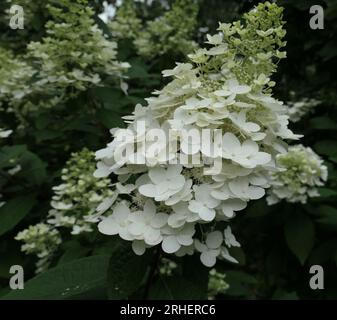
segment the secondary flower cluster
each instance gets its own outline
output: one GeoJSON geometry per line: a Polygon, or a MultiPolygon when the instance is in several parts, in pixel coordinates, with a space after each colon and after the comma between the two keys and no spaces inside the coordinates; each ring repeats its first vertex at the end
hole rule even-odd
{"type": "Polygon", "coordinates": [[[301,100],[297,101],[290,101],[287,103],[289,108],[288,111],[289,117],[291,122],[297,122],[301,120],[304,116],[314,111],[315,107],[316,107],[322,103],[318,100],[313,98],[302,98],[301,100]]]}
{"type": "Polygon", "coordinates": [[[209,273],[208,294],[208,299],[210,300],[214,300],[218,294],[224,294],[229,287],[229,285],[225,280],[226,275],[223,273],[217,272],[216,269],[211,269],[209,273]]]}
{"type": "Polygon", "coordinates": [[[36,273],[42,272],[48,268],[56,251],[62,241],[61,234],[61,230],[70,229],[71,235],[76,235],[93,231],[96,220],[95,213],[97,205],[106,197],[111,197],[113,193],[109,188],[110,180],[106,179],[98,180],[92,176],[95,169],[95,164],[94,153],[84,148],[82,151],[73,154],[62,171],[62,179],[63,183],[53,188],[55,192],[51,202],[52,209],[48,213],[47,221],[31,226],[17,235],[16,240],[23,241],[22,250],[28,254],[35,254],[39,259],[36,265],[36,273]]]}
{"type": "Polygon", "coordinates": [[[21,246],[21,250],[27,254],[32,254],[36,255],[39,259],[36,265],[36,274],[46,270],[49,266],[51,261],[51,257],[55,252],[62,241],[61,236],[58,230],[54,228],[50,225],[45,223],[39,223],[28,228],[18,233],[18,235],[14,238],[19,241],[23,241],[25,243],[21,246]]]}
{"type": "Polygon", "coordinates": [[[113,35],[119,39],[132,39],[139,55],[147,58],[151,58],[168,53],[183,54],[187,54],[197,47],[196,43],[190,39],[196,27],[197,15],[199,10],[197,1],[193,0],[175,0],[171,8],[158,18],[147,21],[144,26],[141,19],[137,13],[136,6],[133,0],[124,0],[121,6],[118,8],[115,19],[110,22],[109,26],[113,35]]]}
{"type": "Polygon", "coordinates": [[[4,109],[3,102],[10,102],[11,105],[15,105],[20,102],[23,97],[29,95],[33,90],[29,82],[35,73],[34,69],[30,66],[24,61],[23,57],[15,57],[13,53],[9,50],[0,47],[0,58],[1,62],[0,73],[0,107],[4,109]]]}
{"type": "Polygon", "coordinates": [[[288,153],[277,156],[277,162],[279,169],[279,171],[272,174],[271,179],[271,187],[267,200],[269,205],[274,204],[282,200],[285,200],[292,203],[297,202],[306,203],[308,198],[311,197],[319,196],[317,188],[318,186],[322,186],[327,179],[328,174],[327,167],[323,164],[323,160],[308,147],[304,147],[302,144],[289,147],[288,153]]]}
{"type": "Polygon", "coordinates": [[[107,39],[94,21],[94,10],[88,6],[88,0],[79,1],[59,0],[46,5],[49,15],[49,20],[46,25],[46,34],[41,41],[28,43],[27,51],[24,62],[19,62],[11,57],[7,57],[8,67],[1,68],[0,75],[0,99],[2,98],[1,93],[6,93],[8,102],[17,114],[21,117],[42,108],[50,108],[75,96],[80,92],[94,86],[100,85],[104,78],[121,79],[130,64],[117,61],[117,43],[107,39]]]}
{"type": "Polygon", "coordinates": [[[63,183],[53,188],[55,193],[50,204],[52,208],[49,212],[47,223],[57,227],[71,228],[71,234],[75,235],[85,232],[89,232],[93,231],[93,221],[97,206],[107,197],[112,196],[113,192],[109,189],[110,179],[104,179],[98,180],[92,175],[95,170],[94,153],[84,148],[82,151],[73,154],[66,164],[65,168],[63,169],[61,178],[63,183]]]}
{"type": "Polygon", "coordinates": [[[172,81],[161,90],[154,93],[155,97],[148,98],[146,107],[136,106],[133,115],[125,117],[128,129],[111,129],[114,140],[95,154],[98,161],[95,177],[104,178],[115,173],[120,181],[114,187],[115,196],[104,200],[97,210],[102,213],[108,210],[110,216],[102,219],[98,226],[101,232],[108,235],[119,235],[123,240],[131,241],[135,254],[143,254],[146,249],[160,244],[164,252],[181,256],[198,251],[203,264],[210,267],[215,264],[217,258],[224,258],[232,262],[236,261],[230,254],[228,248],[240,245],[233,235],[229,226],[222,232],[223,226],[240,211],[244,209],[249,201],[262,198],[270,184],[270,171],[277,171],[275,160],[278,155],[286,152],[287,144],[282,140],[299,138],[288,129],[287,107],[271,96],[271,88],[274,84],[269,78],[276,69],[276,58],[284,58],[286,53],[279,51],[285,44],[282,39],[285,34],[283,29],[282,10],[277,5],[266,2],[245,15],[242,23],[220,24],[219,33],[208,37],[209,48],[201,49],[190,55],[191,63],[179,64],[172,70],[165,70],[162,75],[174,77],[172,81]],[[206,128],[222,130],[222,150],[215,152],[201,141],[192,144],[181,137],[178,130],[191,129],[200,131],[206,128]],[[166,132],[174,129],[178,135],[170,135],[170,140],[158,141],[152,136],[153,143],[142,144],[145,135],[150,135],[153,127],[166,132]],[[221,161],[221,171],[205,173],[204,168],[215,161],[221,161]],[[196,166],[192,159],[196,155],[202,156],[202,163],[196,166]],[[178,164],[180,154],[191,160],[183,164],[178,164]],[[137,148],[132,154],[128,154],[129,146],[137,144],[137,148]],[[140,122],[146,123],[143,129],[136,124],[140,122]],[[143,164],[138,164],[139,158],[143,164]]]}

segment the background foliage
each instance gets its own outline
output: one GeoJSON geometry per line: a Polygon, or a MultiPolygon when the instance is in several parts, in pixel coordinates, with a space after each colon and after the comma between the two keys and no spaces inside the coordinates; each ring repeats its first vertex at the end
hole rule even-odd
{"type": "MultiPolygon", "coordinates": [[[[133,42],[126,39],[118,39],[118,61],[128,61],[131,66],[127,72],[128,96],[120,88],[120,83],[108,78],[103,79],[103,84],[89,87],[59,104],[53,110],[41,108],[23,120],[6,111],[9,102],[1,97],[0,128],[13,129],[14,133],[0,144],[0,190],[7,203],[0,208],[0,295],[6,298],[53,299],[82,299],[169,298],[204,299],[209,295],[207,290],[209,273],[199,262],[197,257],[175,258],[176,267],[173,272],[158,272],[162,266],[162,256],[152,249],[143,257],[134,256],[127,243],[101,235],[96,231],[89,234],[74,236],[66,234],[49,271],[34,276],[36,258],[21,253],[19,242],[13,239],[19,231],[46,218],[53,193],[52,187],[61,183],[61,172],[72,152],[78,152],[84,147],[96,151],[110,139],[108,129],[121,124],[121,116],[130,113],[136,103],[141,102],[154,90],[162,87],[160,71],[174,66],[175,61],[184,61],[184,54],[181,50],[162,52],[155,56],[148,57],[140,55],[133,42]],[[20,264],[25,268],[26,289],[22,291],[9,291],[8,285],[10,265],[20,264]],[[15,174],[8,174],[8,170],[20,164],[21,170],[15,174]]],[[[252,204],[233,221],[233,228],[242,246],[231,253],[241,262],[237,265],[226,262],[218,262],[217,271],[224,272],[229,288],[215,297],[221,299],[243,298],[248,299],[301,299],[305,298],[330,299],[337,297],[337,133],[336,79],[331,72],[337,69],[337,3],[333,0],[312,1],[308,0],[279,0],[279,4],[285,7],[288,58],[283,60],[275,77],[277,98],[286,101],[312,97],[323,102],[294,126],[294,132],[304,134],[303,144],[311,147],[323,157],[329,167],[329,179],[327,185],[320,189],[321,197],[312,199],[306,205],[282,203],[270,207],[262,200],[252,204]],[[309,7],[314,4],[321,4],[325,9],[325,30],[310,30],[309,25],[309,7]],[[309,286],[309,267],[314,264],[321,264],[325,271],[325,289],[313,291],[309,286]]],[[[28,42],[39,40],[46,35],[46,22],[50,17],[44,6],[30,7],[26,30],[11,30],[8,26],[8,17],[5,12],[10,3],[0,3],[1,17],[0,50],[11,49],[19,60],[26,52],[28,42]]],[[[205,41],[205,32],[214,33],[218,22],[231,22],[259,1],[199,0],[197,24],[189,38],[197,43],[205,41]]],[[[155,0],[149,9],[140,5],[142,24],[164,13],[164,8],[155,0]]],[[[90,1],[95,13],[94,18],[108,38],[112,40],[111,28],[96,16],[102,11],[102,1],[90,1]]],[[[0,67],[2,76],[5,66],[3,60],[0,67]]]]}

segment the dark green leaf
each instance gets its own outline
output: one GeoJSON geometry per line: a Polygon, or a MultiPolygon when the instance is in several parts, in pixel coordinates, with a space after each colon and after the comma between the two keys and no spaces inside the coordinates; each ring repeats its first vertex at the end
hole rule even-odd
{"type": "Polygon", "coordinates": [[[92,257],[83,258],[51,269],[42,274],[37,276],[26,283],[24,290],[16,290],[11,292],[2,299],[16,299],[14,300],[23,299],[46,299],[50,300],[55,299],[67,299],[74,298],[79,295],[95,290],[99,288],[104,288],[106,284],[106,276],[110,256],[90,256],[92,257]]]}
{"type": "Polygon", "coordinates": [[[234,271],[227,271],[225,280],[229,285],[229,287],[226,293],[229,295],[234,296],[251,296],[253,291],[252,289],[256,286],[257,282],[257,280],[252,276],[244,272],[238,271],[232,270],[234,271]]]}
{"type": "Polygon", "coordinates": [[[18,224],[30,211],[36,203],[35,196],[33,195],[28,195],[26,196],[20,196],[12,199],[6,202],[7,203],[0,208],[0,236],[10,230],[18,224]]]}
{"type": "Polygon", "coordinates": [[[333,156],[337,156],[337,142],[334,140],[324,140],[317,142],[314,146],[314,148],[317,152],[318,153],[322,155],[333,156]]]}
{"type": "Polygon", "coordinates": [[[313,247],[315,239],[315,230],[314,225],[310,218],[306,215],[302,213],[297,213],[293,212],[295,213],[289,215],[285,227],[285,237],[289,248],[295,255],[299,260],[302,265],[304,264],[313,247]]]}
{"type": "Polygon", "coordinates": [[[195,300],[204,299],[207,291],[200,292],[200,288],[198,286],[198,281],[194,280],[195,281],[188,280],[181,276],[172,276],[166,277],[160,276],[156,282],[151,289],[149,299],[166,299],[173,300],[171,299],[195,300]]]}
{"type": "Polygon", "coordinates": [[[151,264],[151,254],[148,252],[142,256],[138,256],[133,252],[129,243],[124,241],[113,250],[113,253],[109,263],[108,274],[108,295],[110,299],[125,299],[137,290],[141,285],[147,274],[147,271],[151,264]]]}
{"type": "Polygon", "coordinates": [[[317,129],[326,130],[337,130],[337,124],[335,121],[328,117],[317,117],[310,120],[310,124],[313,128],[317,129]]]}
{"type": "Polygon", "coordinates": [[[46,163],[41,160],[38,156],[33,153],[28,151],[24,154],[20,160],[21,170],[17,173],[17,177],[21,177],[25,179],[29,184],[36,185],[41,185],[44,181],[45,180],[47,175],[46,168],[46,163]]]}
{"type": "Polygon", "coordinates": [[[97,116],[98,118],[107,129],[111,129],[111,128],[123,126],[123,122],[120,116],[120,115],[113,111],[109,110],[102,109],[97,112],[97,116]]]}

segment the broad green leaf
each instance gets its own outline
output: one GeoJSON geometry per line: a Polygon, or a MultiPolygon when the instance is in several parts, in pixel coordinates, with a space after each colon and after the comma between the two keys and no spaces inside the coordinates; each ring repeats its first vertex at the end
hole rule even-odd
{"type": "Polygon", "coordinates": [[[10,230],[18,224],[30,211],[36,203],[35,195],[27,195],[25,196],[20,196],[12,199],[6,202],[0,209],[0,236],[10,230]]]}
{"type": "Polygon", "coordinates": [[[209,268],[205,267],[200,261],[200,255],[194,255],[192,256],[187,256],[183,258],[183,264],[182,262],[183,272],[182,276],[187,280],[191,282],[195,282],[195,278],[199,280],[195,283],[197,287],[195,290],[194,295],[200,297],[195,299],[202,299],[206,298],[206,293],[208,285],[209,268]]]}
{"type": "Polygon", "coordinates": [[[123,92],[122,94],[121,90],[116,90],[115,88],[107,87],[97,87],[92,90],[94,96],[99,100],[104,103],[108,103],[112,104],[119,105],[121,100],[123,100],[123,92]]]}
{"type": "Polygon", "coordinates": [[[326,117],[322,116],[324,117],[317,117],[310,120],[310,126],[316,129],[327,130],[337,130],[337,124],[335,121],[328,117],[326,117]]]}
{"type": "Polygon", "coordinates": [[[85,247],[81,246],[79,242],[77,241],[72,241],[68,243],[67,244],[67,248],[64,253],[60,258],[58,262],[58,265],[64,264],[77,259],[84,257],[90,250],[90,248],[85,247]]]}
{"type": "Polygon", "coordinates": [[[324,224],[337,226],[337,209],[331,206],[327,205],[320,205],[316,210],[316,216],[318,217],[317,222],[324,224]]]}
{"type": "Polygon", "coordinates": [[[248,297],[252,295],[252,292],[254,292],[253,288],[257,285],[257,281],[254,277],[247,273],[240,271],[233,270],[231,271],[227,271],[225,281],[229,284],[229,288],[225,293],[231,296],[244,296],[248,297]]]}
{"type": "Polygon", "coordinates": [[[100,109],[97,113],[97,117],[107,129],[111,129],[111,128],[123,126],[123,122],[120,116],[120,115],[115,112],[110,110],[100,109]]]}
{"type": "Polygon", "coordinates": [[[132,63],[131,67],[128,72],[128,77],[132,79],[133,78],[146,78],[149,76],[147,71],[145,67],[146,66],[141,63],[137,62],[132,63]]]}
{"type": "Polygon", "coordinates": [[[337,243],[336,239],[333,238],[321,244],[313,250],[307,262],[311,265],[320,264],[320,265],[324,264],[333,258],[337,248],[337,243]]]}
{"type": "Polygon", "coordinates": [[[298,300],[299,298],[296,292],[295,291],[289,292],[287,292],[281,289],[278,289],[274,294],[272,298],[274,300],[298,300]]]}
{"type": "Polygon", "coordinates": [[[110,256],[91,256],[58,266],[43,273],[28,281],[25,285],[24,290],[16,290],[1,298],[6,300],[31,299],[39,300],[44,299],[52,300],[55,299],[65,299],[76,298],[76,296],[87,293],[93,290],[97,290],[106,287],[106,278],[109,260],[110,256]]]}
{"type": "Polygon", "coordinates": [[[152,287],[150,293],[149,298],[152,299],[175,300],[179,299],[184,300],[195,300],[204,299],[207,291],[200,292],[200,288],[198,286],[198,281],[195,279],[194,281],[188,280],[181,276],[174,276],[166,277],[160,276],[159,278],[152,287]]]}
{"type": "Polygon", "coordinates": [[[327,188],[318,188],[319,193],[321,198],[328,198],[337,196],[337,191],[333,189],[327,188]]]}
{"type": "Polygon", "coordinates": [[[318,142],[314,145],[314,149],[316,150],[316,152],[322,155],[333,156],[337,156],[337,141],[333,140],[323,140],[318,142]]]}
{"type": "Polygon", "coordinates": [[[14,146],[6,146],[0,149],[0,168],[2,168],[11,165],[11,160],[14,159],[19,159],[26,151],[27,153],[27,147],[24,145],[16,145],[14,146]]]}
{"type": "Polygon", "coordinates": [[[17,174],[17,177],[21,177],[25,179],[29,184],[34,185],[41,185],[45,180],[47,176],[46,168],[47,164],[41,160],[38,156],[33,153],[29,151],[28,151],[21,157],[20,161],[21,169],[17,174]]]}
{"type": "Polygon", "coordinates": [[[207,295],[208,281],[209,269],[202,265],[198,255],[184,257],[182,260],[182,272],[169,276],[165,276],[159,275],[158,280],[151,286],[149,297],[151,299],[180,299],[193,300],[206,299],[207,295]]]}
{"type": "Polygon", "coordinates": [[[313,247],[315,239],[315,230],[314,225],[310,218],[306,215],[302,213],[297,213],[293,212],[295,213],[289,215],[286,223],[284,228],[285,236],[288,246],[295,255],[299,260],[302,265],[304,264],[313,247]]]}
{"type": "Polygon", "coordinates": [[[151,255],[149,251],[141,256],[135,255],[131,248],[130,244],[124,241],[114,249],[109,263],[108,274],[108,295],[110,299],[124,299],[128,297],[138,289],[139,289],[147,275],[147,271],[151,265],[151,255]]]}
{"type": "Polygon", "coordinates": [[[42,129],[40,130],[36,130],[34,134],[37,140],[41,141],[52,140],[54,139],[62,136],[62,131],[52,130],[46,129],[42,129]]]}

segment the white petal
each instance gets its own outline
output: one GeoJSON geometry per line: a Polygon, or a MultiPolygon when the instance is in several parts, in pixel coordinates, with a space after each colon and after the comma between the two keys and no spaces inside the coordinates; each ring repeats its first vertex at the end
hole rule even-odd
{"type": "Polygon", "coordinates": [[[158,184],[163,181],[164,178],[165,180],[166,170],[163,168],[157,167],[149,170],[149,176],[152,182],[156,184],[158,184]]]}
{"type": "Polygon", "coordinates": [[[168,219],[168,215],[164,213],[159,213],[155,215],[151,222],[151,226],[153,226],[155,228],[161,228],[167,223],[168,219]]]}
{"type": "Polygon", "coordinates": [[[164,252],[169,253],[173,253],[179,250],[181,246],[178,242],[175,236],[168,236],[166,237],[165,237],[162,243],[162,248],[164,252]]]}
{"type": "Polygon", "coordinates": [[[193,238],[191,237],[193,236],[187,235],[182,234],[184,235],[179,235],[177,236],[177,240],[180,244],[184,246],[188,246],[192,244],[193,242],[193,238]]]}
{"type": "Polygon", "coordinates": [[[110,235],[115,235],[119,233],[119,226],[116,222],[115,219],[109,217],[107,218],[106,218],[99,223],[98,226],[99,231],[103,234],[110,235]]]}
{"type": "Polygon", "coordinates": [[[97,168],[94,173],[94,177],[99,178],[106,177],[110,175],[111,171],[111,169],[106,165],[102,162],[98,162],[97,164],[97,168]]]}
{"type": "Polygon", "coordinates": [[[133,241],[132,246],[132,248],[135,254],[138,255],[143,255],[145,253],[146,247],[144,242],[143,241],[139,241],[135,240],[137,241],[133,241]]]}
{"type": "Polygon", "coordinates": [[[145,232],[145,227],[144,223],[136,223],[134,222],[130,224],[127,229],[130,234],[136,237],[140,236],[141,235],[145,232]]]}
{"type": "Polygon", "coordinates": [[[151,184],[147,184],[139,187],[139,189],[138,189],[141,194],[147,197],[153,198],[154,197],[157,195],[157,190],[155,185],[151,184]]]}
{"type": "Polygon", "coordinates": [[[144,235],[144,240],[146,244],[151,245],[155,245],[159,244],[162,240],[162,236],[161,235],[160,230],[151,228],[148,228],[144,235]]]}
{"type": "Polygon", "coordinates": [[[238,263],[238,262],[235,258],[231,256],[226,248],[223,248],[222,252],[222,256],[227,260],[233,263],[238,263]]]}
{"type": "Polygon", "coordinates": [[[212,221],[215,217],[216,213],[214,209],[211,209],[204,207],[203,206],[201,210],[199,210],[199,215],[202,220],[207,221],[212,221]]]}
{"type": "Polygon", "coordinates": [[[223,137],[223,145],[222,143],[223,150],[226,155],[229,151],[229,153],[236,149],[241,147],[240,141],[239,140],[234,134],[230,133],[226,133],[223,137]]]}
{"type": "Polygon", "coordinates": [[[211,251],[204,251],[206,252],[202,252],[200,256],[200,259],[203,264],[208,267],[213,267],[216,263],[216,256],[211,253],[209,252],[211,251]]]}
{"type": "Polygon", "coordinates": [[[265,194],[265,189],[258,187],[250,186],[248,190],[248,194],[250,199],[256,200],[262,198],[265,194]]]}
{"type": "Polygon", "coordinates": [[[206,245],[211,249],[216,249],[220,247],[223,241],[223,236],[221,232],[219,231],[215,231],[208,234],[206,240],[206,245]]]}
{"type": "Polygon", "coordinates": [[[197,239],[194,240],[194,245],[197,251],[202,252],[207,251],[208,249],[206,245],[202,243],[197,239]]]}
{"type": "Polygon", "coordinates": [[[96,211],[102,214],[110,208],[113,204],[117,198],[117,194],[114,194],[114,196],[109,198],[105,198],[101,204],[97,207],[96,211]]]}

